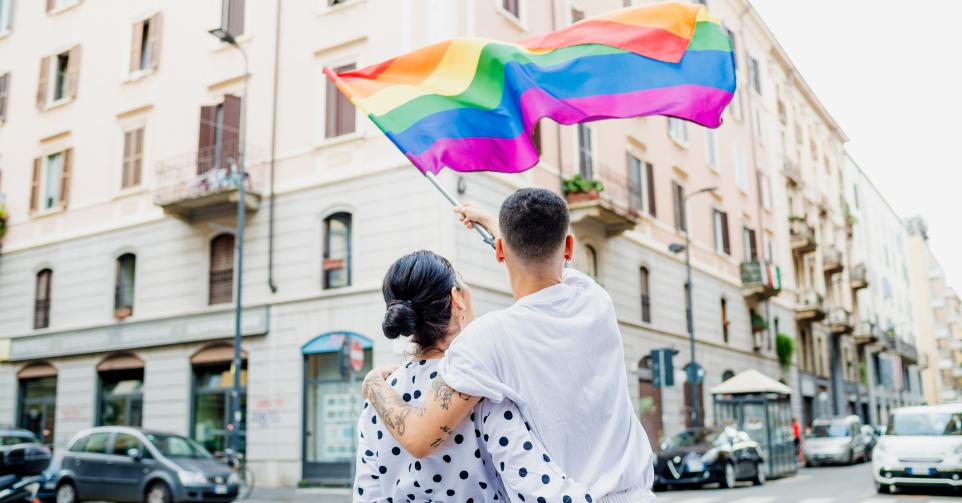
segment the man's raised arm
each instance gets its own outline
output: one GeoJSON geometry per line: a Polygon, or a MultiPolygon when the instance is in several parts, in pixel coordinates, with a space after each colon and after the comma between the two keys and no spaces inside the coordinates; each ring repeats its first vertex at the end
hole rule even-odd
{"type": "Polygon", "coordinates": [[[481,398],[458,392],[446,385],[440,376],[434,379],[423,401],[416,407],[405,401],[392,389],[385,379],[385,374],[382,370],[374,369],[368,374],[361,387],[365,398],[373,406],[384,425],[404,449],[419,458],[429,456],[439,448],[456,428],[469,414],[481,398]]]}

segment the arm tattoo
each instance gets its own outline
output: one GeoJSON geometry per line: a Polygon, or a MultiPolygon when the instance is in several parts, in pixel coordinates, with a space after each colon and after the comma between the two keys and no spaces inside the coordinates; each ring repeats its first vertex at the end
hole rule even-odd
{"type": "Polygon", "coordinates": [[[368,397],[369,401],[386,426],[390,429],[399,437],[404,435],[406,428],[405,422],[413,407],[406,403],[390,389],[382,377],[367,377],[362,386],[364,395],[368,397]]]}
{"type": "Polygon", "coordinates": [[[467,394],[458,392],[446,385],[443,380],[439,377],[432,382],[429,393],[434,395],[435,399],[443,410],[449,410],[453,398],[456,394],[459,399],[466,401],[470,400],[471,396],[467,394]]]}

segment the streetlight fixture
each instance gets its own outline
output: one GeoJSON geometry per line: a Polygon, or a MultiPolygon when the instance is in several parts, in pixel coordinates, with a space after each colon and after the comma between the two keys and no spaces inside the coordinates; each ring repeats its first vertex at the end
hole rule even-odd
{"type": "Polygon", "coordinates": [[[687,373],[687,378],[690,389],[691,405],[690,416],[693,426],[699,426],[699,414],[698,410],[700,401],[696,391],[697,366],[696,362],[692,296],[692,275],[690,245],[690,238],[687,203],[691,197],[705,193],[712,193],[717,190],[717,186],[709,186],[683,196],[684,228],[685,243],[671,243],[668,250],[675,254],[685,251],[686,275],[686,314],[687,328],[690,346],[691,360],[689,369],[687,373]]]}
{"type": "Polygon", "coordinates": [[[239,454],[240,428],[242,420],[240,390],[242,327],[241,322],[242,306],[243,258],[244,233],[246,210],[245,206],[246,200],[245,188],[246,176],[246,111],[249,94],[248,89],[249,75],[247,54],[234,37],[224,26],[209,30],[209,33],[223,42],[231,45],[239,51],[243,59],[243,94],[241,102],[238,149],[236,159],[232,159],[232,164],[238,189],[238,197],[235,238],[237,261],[235,312],[235,327],[233,341],[233,359],[232,368],[233,382],[231,394],[231,419],[227,429],[229,444],[235,454],[239,454]]]}

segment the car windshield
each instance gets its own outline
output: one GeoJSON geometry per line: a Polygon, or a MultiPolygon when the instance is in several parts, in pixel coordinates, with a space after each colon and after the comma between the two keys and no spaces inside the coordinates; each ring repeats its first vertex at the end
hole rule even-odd
{"type": "Polygon", "coordinates": [[[893,414],[890,420],[886,434],[900,436],[927,436],[962,435],[962,413],[939,413],[914,412],[910,413],[901,413],[893,414]]]}
{"type": "Polygon", "coordinates": [[[0,446],[9,446],[18,444],[29,443],[37,443],[36,439],[33,437],[25,435],[16,434],[14,435],[4,436],[0,436],[0,446]]]}
{"type": "Polygon", "coordinates": [[[834,438],[847,437],[849,434],[849,428],[846,423],[839,422],[835,423],[814,424],[813,429],[812,436],[816,438],[834,438]]]}
{"type": "Polygon", "coordinates": [[[170,457],[183,458],[210,459],[213,457],[204,447],[192,440],[187,438],[175,435],[155,434],[146,434],[147,439],[165,456],[170,457]]]}
{"type": "Polygon", "coordinates": [[[719,435],[719,431],[709,430],[690,430],[681,432],[668,440],[665,445],[665,449],[675,449],[691,447],[702,444],[713,443],[719,435]]]}

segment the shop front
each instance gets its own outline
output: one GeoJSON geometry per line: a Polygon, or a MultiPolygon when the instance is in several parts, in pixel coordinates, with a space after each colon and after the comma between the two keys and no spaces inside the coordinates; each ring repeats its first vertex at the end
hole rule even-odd
{"type": "Polygon", "coordinates": [[[18,401],[18,426],[31,431],[45,444],[49,446],[53,444],[56,413],[57,370],[51,365],[44,363],[36,363],[23,368],[17,375],[19,392],[18,401]]]}

